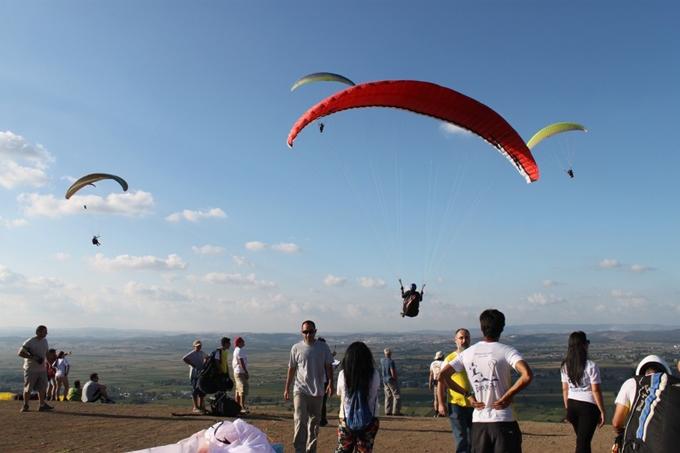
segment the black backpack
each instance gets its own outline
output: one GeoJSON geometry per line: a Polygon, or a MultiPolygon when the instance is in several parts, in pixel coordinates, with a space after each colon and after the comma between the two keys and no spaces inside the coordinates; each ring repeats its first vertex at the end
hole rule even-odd
{"type": "Polygon", "coordinates": [[[233,399],[228,396],[223,392],[218,392],[212,398],[210,402],[211,411],[211,415],[219,416],[234,417],[238,416],[243,408],[233,399]]]}
{"type": "Polygon", "coordinates": [[[623,453],[660,453],[677,451],[680,441],[680,379],[672,376],[667,373],[657,373],[650,375],[636,377],[636,396],[626,423],[623,441],[623,453]]]}
{"type": "Polygon", "coordinates": [[[419,305],[422,299],[420,293],[414,292],[407,296],[404,301],[404,315],[410,317],[416,317],[419,313],[419,305]]]}
{"type": "Polygon", "coordinates": [[[215,350],[206,360],[203,369],[199,372],[198,385],[199,389],[206,394],[210,394],[232,390],[234,385],[232,380],[228,374],[221,374],[219,359],[215,358],[216,352],[215,350]]]}

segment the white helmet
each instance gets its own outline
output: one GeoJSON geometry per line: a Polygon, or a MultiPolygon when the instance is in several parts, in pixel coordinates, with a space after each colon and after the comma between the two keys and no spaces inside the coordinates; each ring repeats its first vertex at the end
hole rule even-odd
{"type": "Polygon", "coordinates": [[[660,357],[656,355],[648,355],[640,361],[636,369],[636,375],[640,375],[643,368],[647,365],[651,363],[655,363],[661,365],[665,370],[668,374],[672,374],[669,367],[665,360],[660,357]]]}

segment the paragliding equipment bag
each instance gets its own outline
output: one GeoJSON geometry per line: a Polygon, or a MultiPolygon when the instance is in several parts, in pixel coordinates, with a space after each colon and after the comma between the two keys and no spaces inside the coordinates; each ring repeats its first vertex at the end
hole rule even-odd
{"type": "Polygon", "coordinates": [[[623,437],[623,453],[655,453],[676,451],[680,442],[680,379],[665,373],[656,373],[652,375],[636,377],[636,394],[634,402],[627,420],[623,437]]]}
{"type": "Polygon", "coordinates": [[[239,415],[242,409],[240,405],[233,399],[223,392],[218,392],[210,400],[211,415],[218,416],[235,417],[239,415]]]}
{"type": "Polygon", "coordinates": [[[370,409],[367,399],[363,397],[361,391],[357,391],[351,395],[346,396],[343,409],[345,418],[345,424],[350,431],[356,432],[364,430],[370,425],[374,418],[373,412],[370,409]]]}
{"type": "Polygon", "coordinates": [[[219,360],[215,358],[215,352],[209,356],[209,357],[199,375],[198,382],[198,386],[201,391],[207,394],[211,394],[219,392],[231,391],[235,385],[229,375],[221,373],[219,360]]]}
{"type": "Polygon", "coordinates": [[[403,309],[404,315],[410,317],[416,317],[419,313],[419,305],[421,301],[421,297],[419,293],[415,292],[415,293],[411,294],[404,298],[404,305],[403,309]]]}

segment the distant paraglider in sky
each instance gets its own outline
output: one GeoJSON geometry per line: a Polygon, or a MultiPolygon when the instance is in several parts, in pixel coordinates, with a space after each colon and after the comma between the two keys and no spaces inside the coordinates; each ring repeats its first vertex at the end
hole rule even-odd
{"type": "Polygon", "coordinates": [[[124,192],[128,190],[128,183],[122,178],[118,176],[109,174],[101,173],[94,173],[83,176],[79,179],[70,186],[65,195],[65,199],[69,199],[82,188],[88,185],[95,187],[94,183],[101,180],[110,179],[114,180],[119,183],[124,192]]]}
{"type": "Polygon", "coordinates": [[[569,122],[557,122],[549,125],[543,128],[533,135],[527,143],[527,147],[531,150],[532,149],[545,139],[557,134],[570,131],[580,131],[587,132],[587,129],[581,124],[569,122]]]}
{"type": "Polygon", "coordinates": [[[291,148],[297,136],[308,124],[323,117],[348,109],[367,107],[390,107],[402,109],[432,117],[448,122],[475,133],[498,149],[515,167],[528,183],[539,180],[539,170],[530,150],[516,131],[505,119],[492,109],[478,101],[446,87],[423,81],[405,80],[389,80],[361,84],[353,86],[330,96],[313,106],[300,116],[289,132],[287,143],[291,148]]]}
{"type": "Polygon", "coordinates": [[[337,82],[346,84],[352,86],[356,84],[349,79],[341,75],[333,73],[327,72],[320,72],[306,75],[297,80],[291,87],[291,92],[302,86],[310,83],[326,81],[327,82],[337,82]]]}

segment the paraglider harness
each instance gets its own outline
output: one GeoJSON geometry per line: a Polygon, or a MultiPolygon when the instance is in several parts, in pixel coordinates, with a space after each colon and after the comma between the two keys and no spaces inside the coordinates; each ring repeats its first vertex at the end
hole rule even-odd
{"type": "Polygon", "coordinates": [[[220,349],[214,351],[207,357],[203,367],[199,374],[198,382],[198,386],[201,391],[207,394],[210,394],[229,391],[233,389],[234,384],[228,373],[224,374],[221,372],[219,359],[214,356],[220,357],[218,353],[220,349]]]}
{"type": "Polygon", "coordinates": [[[402,316],[415,317],[419,314],[419,305],[422,300],[423,291],[424,291],[425,284],[422,285],[420,292],[411,289],[405,292],[401,279],[399,279],[403,301],[402,316]]]}
{"type": "Polygon", "coordinates": [[[217,392],[210,400],[211,415],[218,416],[235,417],[241,414],[242,407],[238,403],[224,392],[217,392]]]}
{"type": "Polygon", "coordinates": [[[674,451],[680,443],[680,379],[662,372],[649,375],[636,377],[636,393],[634,401],[627,419],[624,432],[617,437],[615,442],[619,444],[619,452],[626,453],[668,452],[674,451]]]}

